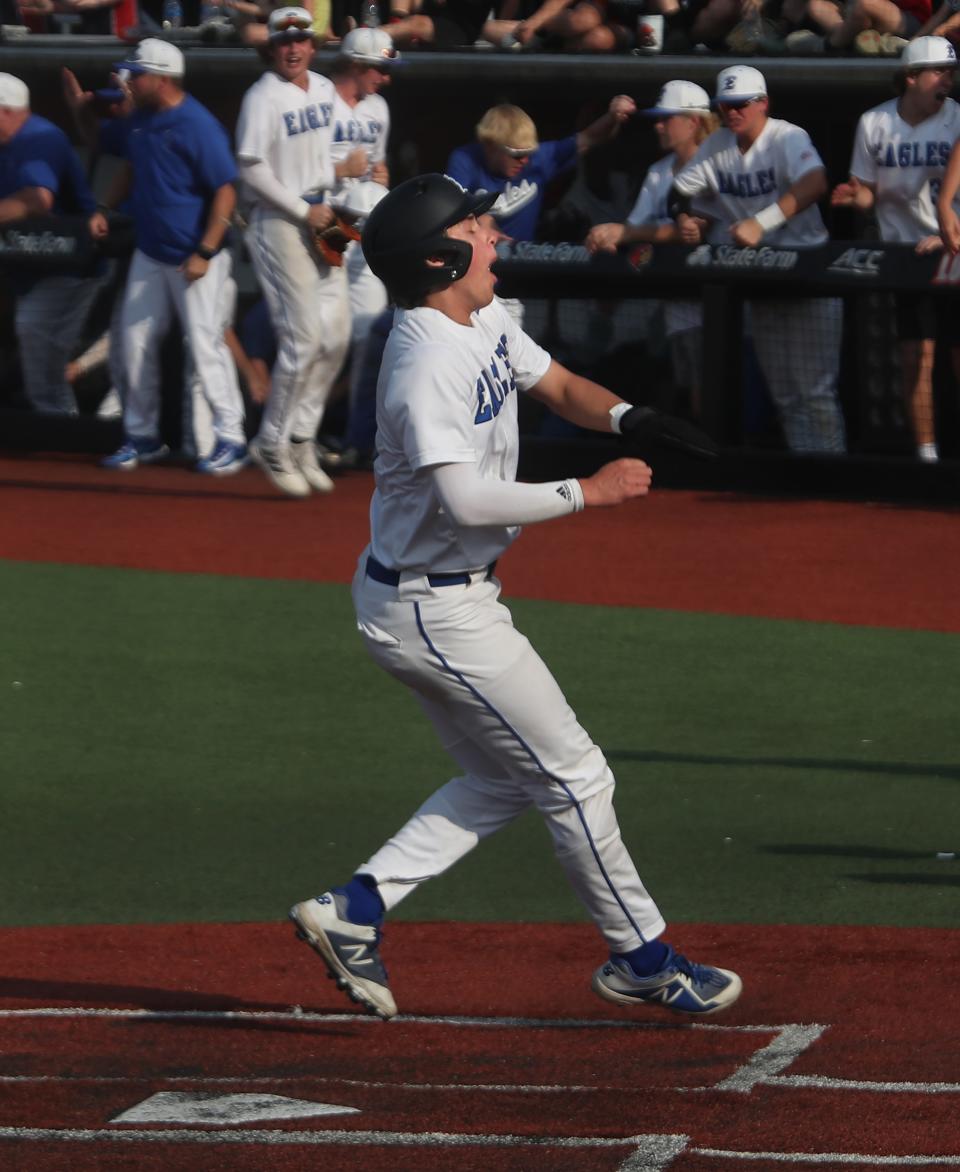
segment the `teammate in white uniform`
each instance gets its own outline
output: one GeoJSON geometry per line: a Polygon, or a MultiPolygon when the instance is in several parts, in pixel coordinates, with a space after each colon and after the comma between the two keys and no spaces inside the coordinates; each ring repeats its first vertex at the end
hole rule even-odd
{"type": "MultiPolygon", "coordinates": [[[[668,211],[675,174],[690,161],[705,138],[717,128],[717,117],[711,112],[709,96],[701,87],[688,81],[674,80],[663,86],[654,107],[639,112],[654,121],[654,127],[662,149],[669,152],[649,168],[634,206],[624,223],[595,224],[584,241],[589,252],[610,251],[636,243],[682,241],[682,233],[668,211]]],[[[692,414],[699,414],[702,359],[702,307],[699,300],[671,299],[663,303],[664,322],[676,384],[689,391],[692,414]]]]}
{"type": "MultiPolygon", "coordinates": [[[[710,220],[709,241],[754,248],[762,243],[781,248],[809,248],[825,243],[828,237],[816,201],[827,192],[825,168],[805,129],[768,116],[767,82],[759,71],[749,66],[731,66],[718,73],[716,100],[724,126],[703,143],[694,157],[675,178],[674,186],[682,204],[696,197],[695,208],[710,220]]],[[[835,298],[780,300],[775,298],[751,302],[750,313],[757,356],[778,409],[788,448],[798,452],[844,452],[845,430],[837,395],[843,305],[835,298]]],[[[677,220],[689,229],[690,219],[677,220]]]]}
{"type": "MultiPolygon", "coordinates": [[[[874,211],[882,240],[914,245],[920,254],[942,248],[935,206],[952,147],[960,135],[960,105],[949,97],[958,64],[953,45],[943,37],[925,36],[908,44],[899,60],[896,81],[899,96],[862,114],[857,126],[848,181],[834,188],[832,205],[874,211]]],[[[933,373],[938,324],[945,301],[940,297],[912,292],[896,295],[897,323],[904,390],[919,458],[930,463],[937,460],[933,402],[933,373]]]]}
{"type": "MultiPolygon", "coordinates": [[[[336,90],[332,155],[335,162],[351,167],[331,198],[331,203],[353,217],[359,213],[359,223],[385,194],[390,182],[386,158],[390,127],[390,110],[380,90],[391,82],[391,70],[399,58],[389,34],[380,28],[360,27],[346,34],[330,74],[336,90]]],[[[365,349],[372,324],[388,305],[385,287],[371,271],[356,240],[348,246],[345,255],[351,315],[350,418],[357,412],[365,349]]],[[[348,424],[345,448],[353,447],[348,424]]]]}
{"type": "Polygon", "coordinates": [[[337,183],[332,153],[334,84],[309,69],[315,51],[310,12],[298,7],[273,10],[268,21],[270,69],[245,93],[237,127],[237,155],[248,211],[247,243],[268,307],[278,347],[271,394],[250,454],[280,490],[296,498],[331,490],[334,484],[318,464],[315,435],[331,389],[345,357],[349,341],[349,309],[345,271],[320,260],[307,234],[331,225],[335,212],[322,198],[337,183]]]}
{"type": "Polygon", "coordinates": [[[639,410],[561,366],[527,336],[494,297],[495,229],[481,219],[497,195],[469,193],[447,176],[427,175],[400,184],[373,211],[363,232],[363,252],[400,307],[386,348],[378,389],[378,446],[369,548],[362,553],[352,590],[360,629],[373,660],[409,687],[463,773],[439,789],[345,886],[293,906],[290,916],[348,994],[386,1019],[397,1012],[378,950],[381,918],[422,882],[445,871],[486,837],[534,805],[546,821],[559,862],[607,942],[612,958],[593,975],[596,993],[621,1005],[649,1000],[689,1014],[711,1012],[734,1002],[742,985],[735,973],[687,962],[659,939],[666,926],[623,845],[612,802],[614,779],[603,754],[583,730],[553,677],[501,604],[493,565],[526,524],[566,515],[588,506],[615,505],[648,492],[651,470],[638,459],[616,459],[590,478],[538,484],[516,483],[519,391],[526,391],[570,421],[601,431],[630,433],[639,410]]]}

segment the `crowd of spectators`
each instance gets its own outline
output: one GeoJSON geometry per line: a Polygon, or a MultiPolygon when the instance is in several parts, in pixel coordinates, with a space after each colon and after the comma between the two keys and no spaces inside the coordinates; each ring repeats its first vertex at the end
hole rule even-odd
{"type": "MultiPolygon", "coordinates": [[[[944,0],[934,9],[935,0],[306,0],[319,44],[335,43],[354,27],[378,24],[388,28],[395,44],[405,51],[483,49],[511,52],[640,53],[732,52],[740,57],[757,54],[898,56],[909,39],[928,34],[960,40],[960,0],[944,0]]],[[[278,4],[270,0],[0,0],[0,21],[5,39],[53,32],[118,37],[130,41],[161,34],[194,35],[207,42],[243,45],[265,45],[269,14],[278,4]]]]}

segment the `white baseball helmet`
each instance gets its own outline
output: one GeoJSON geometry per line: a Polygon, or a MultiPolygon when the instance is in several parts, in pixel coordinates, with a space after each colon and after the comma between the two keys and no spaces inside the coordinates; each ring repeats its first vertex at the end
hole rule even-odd
{"type": "Polygon", "coordinates": [[[710,100],[706,91],[697,84],[682,80],[673,80],[666,83],[661,90],[654,106],[639,112],[649,117],[658,118],[679,114],[710,114],[710,100]]]}
{"type": "Polygon", "coordinates": [[[722,104],[726,102],[741,102],[754,98],[767,96],[766,80],[760,71],[750,66],[736,65],[721,70],[717,77],[715,104],[722,104]]]}
{"type": "Polygon", "coordinates": [[[372,66],[384,66],[400,60],[400,55],[394,46],[393,41],[389,34],[383,28],[363,26],[352,30],[343,37],[340,47],[340,55],[357,63],[372,66]]]}
{"type": "Polygon", "coordinates": [[[365,220],[372,210],[388,194],[388,189],[381,184],[370,181],[358,181],[347,186],[338,194],[331,197],[329,202],[335,210],[357,221],[365,220]]]}
{"type": "Polygon", "coordinates": [[[903,50],[898,63],[899,68],[905,70],[917,70],[927,68],[956,68],[958,63],[955,48],[948,39],[938,36],[923,36],[909,42],[903,50]]]}
{"type": "Polygon", "coordinates": [[[276,9],[270,14],[267,24],[269,42],[278,43],[290,40],[300,40],[313,38],[313,16],[309,11],[301,7],[289,6],[276,9]]]}

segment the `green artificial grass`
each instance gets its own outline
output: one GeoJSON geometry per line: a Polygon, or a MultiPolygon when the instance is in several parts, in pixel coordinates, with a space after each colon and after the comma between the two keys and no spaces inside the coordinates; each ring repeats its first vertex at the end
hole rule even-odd
{"type": "MultiPolygon", "coordinates": [[[[5,774],[0,801],[0,924],[280,919],[291,902],[345,879],[453,769],[413,700],[368,660],[354,628],[348,589],[338,586],[0,562],[4,625],[0,666],[5,774]]],[[[516,620],[554,670],[585,726],[606,751],[617,776],[620,824],[643,877],[670,920],[956,926],[960,860],[936,859],[937,851],[960,851],[960,755],[957,751],[956,698],[960,690],[960,636],[511,600],[516,620]]],[[[440,879],[419,889],[395,913],[410,919],[559,920],[584,918],[554,861],[540,819],[529,813],[440,879]]]]}

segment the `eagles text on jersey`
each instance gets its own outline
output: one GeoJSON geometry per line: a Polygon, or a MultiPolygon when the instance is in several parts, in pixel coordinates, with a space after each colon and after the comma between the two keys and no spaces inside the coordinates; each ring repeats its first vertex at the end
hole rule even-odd
{"type": "Polygon", "coordinates": [[[506,335],[501,335],[498,346],[488,365],[483,369],[476,381],[477,407],[474,423],[478,425],[488,422],[499,414],[502,405],[508,394],[516,391],[516,383],[508,352],[506,335]],[[501,373],[501,364],[505,372],[501,373]]]}
{"type": "Polygon", "coordinates": [[[329,126],[332,113],[332,104],[328,102],[310,104],[298,109],[284,112],[282,116],[288,137],[309,131],[323,129],[329,126]]]}

